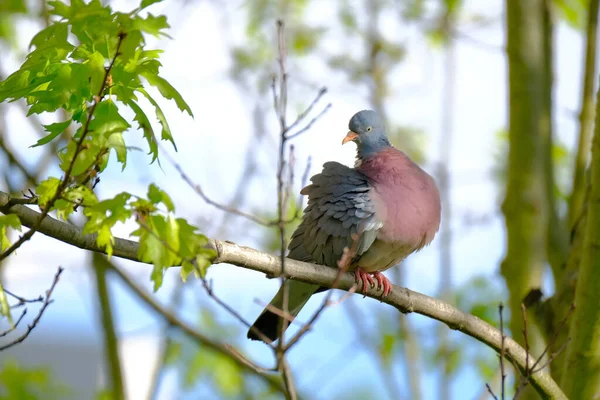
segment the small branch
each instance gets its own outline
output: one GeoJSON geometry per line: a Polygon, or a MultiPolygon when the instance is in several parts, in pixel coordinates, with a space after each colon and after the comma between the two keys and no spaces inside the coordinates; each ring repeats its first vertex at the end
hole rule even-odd
{"type": "Polygon", "coordinates": [[[4,292],[8,295],[18,300],[18,304],[15,305],[18,306],[27,303],[32,303],[43,302],[44,300],[43,296],[41,294],[38,298],[32,299],[27,299],[17,295],[6,289],[4,289],[4,292]]]}
{"type": "Polygon", "coordinates": [[[320,113],[315,117],[304,127],[295,133],[286,137],[288,138],[286,139],[290,140],[295,138],[299,136],[310,129],[313,125],[316,122],[331,108],[332,104],[328,103],[320,113]]]}
{"type": "Polygon", "coordinates": [[[489,384],[485,383],[487,384],[485,385],[487,389],[487,390],[492,397],[496,400],[498,400],[498,398],[494,393],[489,384]]]}
{"type": "MultiPolygon", "coordinates": [[[[52,301],[51,296],[56,286],[63,271],[63,267],[59,267],[55,275],[52,283],[50,287],[46,292],[45,298],[43,304],[34,320],[33,320],[32,324],[28,325],[26,332],[14,340],[7,344],[0,346],[0,352],[14,346],[24,341],[30,334],[35,328],[38,324],[47,308],[52,301]]],[[[23,313],[19,319],[18,323],[25,314],[23,313]]]]}
{"type": "Polygon", "coordinates": [[[103,333],[105,356],[108,369],[109,380],[109,388],[112,399],[119,400],[125,399],[125,392],[118,346],[118,339],[115,331],[114,320],[106,277],[108,268],[106,264],[106,258],[99,254],[93,252],[93,258],[92,267],[94,271],[96,280],[98,305],[100,310],[99,315],[99,320],[103,333]]]}
{"type": "MultiPolygon", "coordinates": [[[[500,303],[499,306],[500,330],[501,334],[501,340],[500,361],[501,383],[501,400],[505,400],[505,384],[507,374],[506,374],[504,362],[505,354],[505,342],[506,336],[504,332],[504,328],[503,311],[504,307],[502,303],[500,303]]],[[[526,361],[525,365],[528,365],[529,354],[526,351],[526,361]]]]}
{"type": "MultiPolygon", "coordinates": [[[[289,341],[284,347],[284,351],[288,351],[294,344],[298,342],[303,335],[309,330],[323,312],[331,303],[331,298],[334,290],[329,290],[321,305],[315,312],[310,319],[289,341]]],[[[358,246],[358,235],[354,235],[352,249],[345,248],[342,256],[340,260],[338,260],[338,272],[336,278],[333,283],[331,289],[335,289],[337,286],[341,277],[347,272],[351,261],[355,254],[358,246]]]]}
{"type": "Polygon", "coordinates": [[[19,325],[23,318],[26,314],[27,313],[27,309],[24,309],[21,314],[20,316],[14,325],[8,329],[2,332],[0,332],[0,337],[3,337],[9,334],[15,330],[19,325]]]}
{"type": "MultiPolygon", "coordinates": [[[[301,113],[300,113],[295,121],[287,127],[285,132],[286,134],[297,127],[307,116],[311,112],[313,108],[319,101],[323,95],[327,93],[327,87],[322,87],[318,92],[316,97],[306,109],[301,113]]],[[[296,134],[287,137],[288,139],[298,135],[296,134]]]]}
{"type": "Polygon", "coordinates": [[[165,151],[162,153],[178,172],[183,180],[208,204],[222,211],[243,217],[253,222],[263,226],[272,226],[273,223],[257,217],[245,212],[241,211],[236,208],[223,205],[213,200],[207,196],[201,187],[192,180],[190,176],[186,174],[182,167],[165,151]]]}
{"type": "Polygon", "coordinates": [[[286,398],[288,400],[297,400],[297,395],[294,382],[292,372],[291,374],[291,369],[289,364],[285,358],[282,358],[281,364],[281,372],[285,385],[287,389],[286,398]]]}

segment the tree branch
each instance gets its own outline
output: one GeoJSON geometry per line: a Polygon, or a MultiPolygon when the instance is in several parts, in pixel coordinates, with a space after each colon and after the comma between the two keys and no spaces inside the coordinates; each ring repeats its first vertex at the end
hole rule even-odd
{"type": "Polygon", "coordinates": [[[103,330],[105,354],[109,379],[108,387],[112,398],[116,400],[121,400],[125,399],[125,388],[123,380],[121,364],[118,348],[118,339],[115,331],[114,320],[106,277],[108,268],[106,258],[94,252],[93,257],[92,267],[95,273],[98,299],[99,315],[99,321],[103,330]]]}
{"type": "MultiPolygon", "coordinates": [[[[403,313],[414,312],[442,322],[452,329],[458,330],[474,338],[500,353],[502,336],[499,330],[478,318],[461,311],[451,305],[431,297],[403,288],[393,286],[393,290],[385,299],[381,299],[379,291],[374,288],[369,289],[366,295],[391,305],[403,313]]],[[[226,263],[261,272],[272,277],[282,275],[280,257],[227,241],[210,240],[209,245],[218,252],[213,264],[226,263]]],[[[39,232],[68,244],[87,250],[105,253],[96,243],[94,235],[83,235],[78,228],[48,216],[42,222],[39,228],[39,232]]],[[[330,287],[336,282],[337,270],[325,266],[286,259],[285,275],[289,278],[330,287]]],[[[13,213],[19,216],[22,224],[27,227],[35,225],[39,218],[39,213],[23,205],[11,205],[9,201],[10,197],[7,193],[0,191],[0,212],[5,214],[13,213]]],[[[530,377],[530,381],[543,398],[566,399],[565,395],[548,374],[539,370],[530,377]]],[[[528,357],[530,365],[526,365],[526,351],[511,338],[506,338],[504,346],[506,358],[515,363],[524,371],[533,366],[534,357],[528,357]]],[[[115,238],[113,249],[113,256],[138,261],[138,243],[130,240],[115,238]]],[[[356,284],[353,273],[346,273],[338,280],[337,287],[343,290],[350,290],[356,284]]],[[[186,326],[187,334],[197,334],[192,328],[186,326]]],[[[167,310],[161,310],[168,314],[167,310]]]]}

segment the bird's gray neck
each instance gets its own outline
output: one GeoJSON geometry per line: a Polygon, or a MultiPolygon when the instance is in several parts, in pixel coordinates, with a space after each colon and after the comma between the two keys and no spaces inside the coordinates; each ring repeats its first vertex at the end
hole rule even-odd
{"type": "Polygon", "coordinates": [[[375,155],[379,152],[383,150],[392,146],[388,139],[384,137],[374,143],[369,142],[367,143],[363,143],[357,147],[357,151],[356,160],[355,166],[359,166],[363,160],[367,159],[375,155]]]}

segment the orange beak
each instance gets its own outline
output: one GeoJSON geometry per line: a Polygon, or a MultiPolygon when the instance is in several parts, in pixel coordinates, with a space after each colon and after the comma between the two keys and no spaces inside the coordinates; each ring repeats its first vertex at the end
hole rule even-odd
{"type": "Polygon", "coordinates": [[[342,145],[350,141],[353,141],[358,135],[358,134],[352,131],[349,131],[345,137],[342,142],[342,145]]]}

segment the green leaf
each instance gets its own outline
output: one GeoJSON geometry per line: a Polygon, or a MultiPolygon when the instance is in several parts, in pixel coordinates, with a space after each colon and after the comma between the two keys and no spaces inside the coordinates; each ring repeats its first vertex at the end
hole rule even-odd
{"type": "Polygon", "coordinates": [[[94,111],[94,117],[89,125],[89,132],[93,132],[95,134],[102,135],[107,139],[112,133],[123,132],[131,126],[120,114],[117,107],[111,99],[101,102],[97,105],[94,111]]]}
{"type": "Polygon", "coordinates": [[[170,341],[165,352],[165,365],[170,366],[174,365],[181,356],[182,354],[182,345],[180,342],[170,341]]]}
{"type": "Polygon", "coordinates": [[[66,121],[62,122],[55,123],[47,125],[43,125],[45,130],[50,133],[46,136],[38,140],[35,144],[29,147],[37,147],[49,143],[65,131],[70,125],[72,121],[71,119],[66,121]]]}
{"type": "Polygon", "coordinates": [[[133,20],[132,27],[135,29],[151,34],[155,36],[164,36],[168,37],[168,35],[162,31],[170,27],[165,16],[163,15],[157,17],[149,13],[145,19],[138,16],[133,20]]]}
{"type": "Polygon", "coordinates": [[[49,201],[55,196],[59,186],[61,182],[58,178],[50,177],[44,181],[39,184],[36,189],[36,193],[38,197],[38,204],[40,208],[44,209],[49,201]]]}
{"type": "Polygon", "coordinates": [[[111,149],[114,149],[117,155],[117,159],[122,165],[122,171],[125,169],[127,160],[127,148],[124,141],[122,132],[116,132],[111,134],[110,135],[106,143],[107,147],[111,149]]]}
{"type": "Polygon", "coordinates": [[[161,287],[163,280],[164,272],[166,268],[180,263],[179,250],[179,226],[176,220],[172,216],[164,217],[160,215],[152,215],[144,219],[146,223],[140,223],[140,228],[131,234],[140,238],[139,243],[138,257],[144,262],[151,262],[154,266],[151,279],[154,283],[154,291],[156,291],[161,287]]]}
{"type": "Polygon", "coordinates": [[[161,139],[170,141],[177,152],[177,148],[173,138],[168,123],[164,114],[162,110],[156,101],[143,89],[138,89],[138,91],[144,95],[150,102],[155,108],[157,118],[163,129],[161,133],[161,139]]]}
{"type": "Polygon", "coordinates": [[[8,229],[9,227],[16,230],[21,231],[21,223],[18,216],[15,214],[8,214],[6,215],[0,215],[0,252],[2,252],[8,248],[9,248],[11,244],[8,238],[8,229]]]}
{"type": "Polygon", "coordinates": [[[99,246],[105,249],[108,255],[112,255],[112,247],[114,240],[111,230],[114,225],[118,222],[124,222],[131,217],[132,212],[127,206],[128,201],[132,196],[128,193],[123,192],[111,199],[104,200],[84,209],[84,213],[88,219],[83,229],[83,234],[98,234],[96,241],[99,246]]]}
{"type": "Polygon", "coordinates": [[[142,0],[141,4],[140,9],[143,9],[155,3],[161,2],[163,0],[142,0]]]}
{"type": "Polygon", "coordinates": [[[144,112],[137,103],[132,100],[126,103],[130,107],[131,107],[135,114],[134,120],[138,122],[138,127],[143,130],[145,138],[149,146],[149,153],[147,154],[152,154],[152,164],[158,157],[158,147],[156,138],[152,127],[148,118],[144,112]]]}
{"type": "Polygon", "coordinates": [[[13,320],[9,303],[1,282],[0,283],[0,315],[3,316],[7,317],[11,328],[15,326],[13,320]]]}
{"type": "Polygon", "coordinates": [[[175,209],[173,203],[171,199],[166,192],[161,189],[153,183],[149,185],[148,193],[148,197],[153,204],[157,204],[162,203],[166,206],[169,212],[173,212],[175,209]]]}
{"type": "Polygon", "coordinates": [[[182,280],[182,282],[186,283],[188,278],[191,273],[195,273],[196,275],[196,268],[194,264],[186,260],[185,259],[182,263],[180,270],[180,276],[182,280]]]}
{"type": "Polygon", "coordinates": [[[92,90],[93,94],[99,94],[100,88],[104,83],[106,73],[105,66],[105,57],[101,53],[96,51],[90,55],[88,63],[91,83],[90,83],[92,90]]]}
{"type": "Polygon", "coordinates": [[[192,117],[194,116],[188,104],[184,100],[179,92],[167,81],[163,78],[157,75],[151,74],[146,72],[142,72],[142,76],[147,79],[150,84],[158,89],[159,91],[165,98],[174,100],[181,111],[185,111],[192,117]]]}

